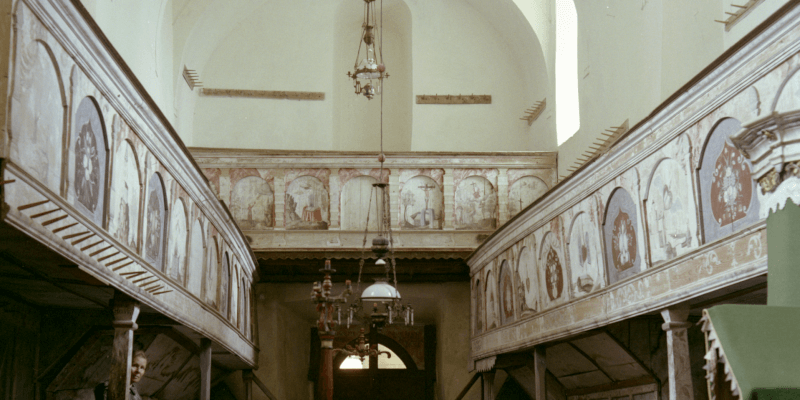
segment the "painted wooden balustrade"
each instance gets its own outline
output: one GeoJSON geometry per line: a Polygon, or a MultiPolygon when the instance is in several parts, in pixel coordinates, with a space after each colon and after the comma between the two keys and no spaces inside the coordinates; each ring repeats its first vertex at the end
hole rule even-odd
{"type": "Polygon", "coordinates": [[[783,126],[795,125],[793,112],[800,108],[800,7],[788,5],[745,42],[732,49],[634,128],[607,153],[555,187],[493,234],[468,259],[472,282],[472,357],[480,371],[489,370],[497,354],[522,350],[639,315],[656,313],[711,292],[767,273],[766,215],[786,198],[786,184],[765,195],[754,178],[769,191],[783,181],[796,182],[795,149],[791,148],[770,153],[752,143],[792,141],[783,126]],[[744,154],[730,139],[741,132],[738,142],[746,148],[744,154]]]}
{"type": "Polygon", "coordinates": [[[12,2],[13,26],[11,41],[7,125],[0,146],[3,155],[2,178],[2,220],[52,249],[95,278],[216,343],[233,356],[230,365],[255,366],[257,355],[252,336],[250,307],[255,258],[240,230],[166,120],[110,46],[72,3],[63,1],[29,0],[12,2]]]}
{"type": "Polygon", "coordinates": [[[236,221],[251,240],[254,251],[272,251],[311,250],[344,251],[361,249],[369,209],[369,230],[377,231],[376,199],[371,186],[380,180],[389,184],[390,217],[397,250],[437,250],[472,251],[483,238],[554,185],[556,177],[556,154],[551,152],[489,153],[388,153],[382,177],[376,153],[352,152],[305,152],[192,148],[192,153],[221,200],[228,204],[236,221]]]}

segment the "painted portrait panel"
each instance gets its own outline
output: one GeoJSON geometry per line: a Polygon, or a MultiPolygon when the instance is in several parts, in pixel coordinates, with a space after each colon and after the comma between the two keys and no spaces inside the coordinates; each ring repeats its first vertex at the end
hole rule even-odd
{"type": "Polygon", "coordinates": [[[293,180],[287,188],[285,197],[285,217],[286,229],[308,230],[324,230],[328,228],[329,222],[329,197],[328,192],[321,181],[315,177],[309,176],[302,176],[293,180]]]}
{"type": "Polygon", "coordinates": [[[225,252],[222,259],[219,282],[219,309],[224,317],[229,318],[230,306],[229,308],[230,302],[229,303],[230,290],[231,272],[229,260],[229,254],[225,252]]]}
{"type": "Polygon", "coordinates": [[[485,287],[486,309],[486,329],[488,330],[493,329],[498,327],[500,323],[499,310],[499,299],[497,295],[497,278],[494,270],[491,270],[487,273],[485,287]]]}
{"type": "Polygon", "coordinates": [[[573,219],[568,244],[571,275],[571,283],[573,298],[577,298],[592,292],[604,286],[601,245],[599,235],[599,226],[595,215],[591,213],[581,212],[573,219]]]}
{"type": "Polygon", "coordinates": [[[109,232],[124,245],[135,250],[137,243],[137,234],[141,185],[137,158],[130,142],[123,140],[115,152],[112,170],[109,216],[109,232]]]}
{"type": "Polygon", "coordinates": [[[550,231],[545,234],[541,245],[539,257],[539,263],[542,273],[544,288],[549,302],[554,302],[567,299],[564,293],[567,287],[566,282],[565,260],[562,253],[561,245],[556,233],[550,231]]]}
{"type": "Polygon", "coordinates": [[[473,291],[475,298],[475,304],[474,311],[475,313],[474,324],[475,322],[474,331],[475,334],[479,334],[483,332],[485,311],[484,294],[483,287],[480,279],[476,279],[473,291]]]}
{"type": "Polygon", "coordinates": [[[182,200],[176,200],[172,209],[170,219],[170,226],[168,238],[167,267],[167,273],[170,277],[183,284],[185,276],[185,266],[187,238],[188,237],[185,209],[182,200]]]}
{"type": "Polygon", "coordinates": [[[455,190],[455,228],[466,230],[491,230],[497,227],[498,212],[497,203],[497,193],[494,187],[486,178],[479,176],[470,176],[460,181],[455,190]]]}
{"type": "Polygon", "coordinates": [[[231,198],[231,211],[241,230],[260,230],[274,227],[274,197],[272,189],[267,181],[257,176],[248,176],[236,182],[232,191],[231,198]]]}
{"type": "Polygon", "coordinates": [[[538,298],[539,294],[538,287],[538,283],[534,251],[529,247],[523,247],[518,256],[517,272],[518,298],[517,306],[519,315],[534,312],[538,309],[538,298]]]}
{"type": "Polygon", "coordinates": [[[400,206],[400,211],[401,227],[405,229],[441,229],[442,223],[443,197],[441,187],[431,178],[424,176],[415,176],[407,181],[403,186],[401,191],[400,206]]]}
{"type": "Polygon", "coordinates": [[[364,175],[350,178],[344,185],[341,191],[340,214],[342,230],[364,230],[369,216],[369,229],[374,230],[378,229],[379,223],[377,211],[380,200],[379,190],[375,188],[374,193],[372,184],[379,182],[374,177],[364,175]]]}
{"type": "Polygon", "coordinates": [[[529,176],[525,176],[514,182],[509,188],[509,196],[508,201],[509,217],[512,217],[539,198],[549,189],[546,183],[537,177],[529,176]]]}
{"type": "Polygon", "coordinates": [[[515,319],[515,306],[514,302],[515,294],[513,278],[511,269],[510,269],[508,261],[504,260],[501,265],[499,279],[500,309],[501,321],[503,325],[513,322],[515,319]]]}
{"type": "Polygon", "coordinates": [[[33,34],[34,24],[38,25],[38,19],[29,15],[28,9],[23,7],[19,10],[30,17],[18,20],[20,31],[19,40],[31,40],[28,44],[16,51],[16,63],[14,85],[11,99],[10,138],[10,159],[56,194],[60,193],[62,154],[64,143],[64,89],[56,62],[49,54],[51,50],[42,42],[26,36],[33,34]]]}
{"type": "Polygon", "coordinates": [[[606,268],[609,285],[641,271],[641,249],[637,239],[638,233],[637,209],[636,204],[626,190],[618,187],[612,194],[608,202],[603,230],[606,256],[606,268]]]}
{"type": "Polygon", "coordinates": [[[187,289],[193,294],[199,298],[201,297],[204,267],[205,263],[206,247],[202,225],[199,219],[195,219],[191,226],[188,259],[185,281],[187,289]]]}
{"type": "Polygon", "coordinates": [[[154,173],[148,182],[145,209],[144,234],[144,255],[146,260],[157,268],[163,270],[164,250],[163,252],[164,235],[166,224],[166,210],[165,193],[163,183],[159,173],[154,173]]]}
{"type": "Polygon", "coordinates": [[[692,232],[697,226],[697,218],[690,178],[686,169],[681,166],[679,162],[673,159],[664,159],[658,165],[654,172],[648,189],[646,208],[651,260],[654,263],[671,259],[687,252],[696,246],[696,240],[692,232]]]}
{"type": "Polygon", "coordinates": [[[108,149],[104,124],[98,106],[92,97],[84,97],[81,101],[73,118],[74,122],[71,138],[70,171],[68,177],[70,181],[70,198],[76,208],[92,219],[98,224],[102,225],[103,207],[105,195],[106,162],[108,149]]]}
{"type": "Polygon", "coordinates": [[[729,140],[729,136],[741,130],[741,124],[734,118],[725,118],[716,124],[709,137],[704,151],[699,173],[699,179],[703,217],[703,225],[706,243],[729,235],[757,221],[759,210],[757,191],[751,175],[752,165],[729,140]]]}

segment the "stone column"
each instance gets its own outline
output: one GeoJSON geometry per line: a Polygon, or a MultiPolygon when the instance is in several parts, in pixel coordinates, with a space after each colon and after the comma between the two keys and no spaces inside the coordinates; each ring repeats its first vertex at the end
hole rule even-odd
{"type": "Polygon", "coordinates": [[[542,347],[535,347],[533,354],[534,356],[534,374],[536,399],[546,399],[546,366],[545,349],[542,347]]]}
{"type": "Polygon", "coordinates": [[[498,202],[499,214],[498,227],[510,219],[508,207],[508,168],[499,168],[498,171],[497,191],[498,195],[498,202]]]}
{"type": "Polygon", "coordinates": [[[445,168],[443,178],[443,187],[444,207],[443,211],[444,215],[443,230],[454,230],[454,225],[455,213],[454,215],[455,199],[454,174],[454,168],[445,168]]]}
{"type": "Polygon", "coordinates": [[[483,379],[482,380],[482,400],[494,400],[494,384],[495,372],[493,371],[491,372],[486,372],[482,374],[483,379]]]}
{"type": "Polygon", "coordinates": [[[340,214],[340,206],[342,185],[339,176],[339,168],[330,168],[329,184],[330,212],[330,222],[329,229],[340,229],[341,225],[340,214]]]}
{"type": "Polygon", "coordinates": [[[133,335],[137,327],[136,320],[140,311],[140,306],[138,302],[119,292],[115,292],[112,302],[114,317],[113,326],[115,331],[112,350],[112,363],[109,378],[109,383],[107,396],[108,400],[127,400],[128,398],[133,348],[133,335]]]}
{"type": "Polygon", "coordinates": [[[689,351],[688,334],[687,330],[692,324],[687,321],[689,309],[665,309],[661,313],[665,321],[661,328],[667,332],[668,363],[669,379],[669,398],[672,400],[693,400],[693,396],[694,392],[692,382],[689,351]]]}
{"type": "Polygon", "coordinates": [[[401,207],[399,195],[400,191],[399,183],[400,173],[399,169],[395,168],[391,168],[389,171],[389,187],[390,191],[389,195],[390,199],[390,216],[392,225],[392,229],[399,229],[402,225],[400,218],[400,207],[401,207]]]}
{"type": "Polygon", "coordinates": [[[200,400],[210,400],[211,382],[212,351],[211,346],[212,341],[203,337],[200,342],[200,352],[199,356],[200,360],[200,400]]]}
{"type": "Polygon", "coordinates": [[[274,229],[279,230],[285,229],[285,220],[284,211],[286,187],[285,186],[285,169],[273,169],[274,179],[273,183],[274,189],[274,198],[275,214],[274,229]]]}

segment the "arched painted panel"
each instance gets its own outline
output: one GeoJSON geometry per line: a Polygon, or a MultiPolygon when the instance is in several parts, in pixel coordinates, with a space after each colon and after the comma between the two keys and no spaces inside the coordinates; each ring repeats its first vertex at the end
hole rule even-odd
{"type": "Polygon", "coordinates": [[[637,220],[638,216],[636,204],[627,191],[622,188],[617,188],[610,196],[606,210],[603,230],[605,245],[607,275],[609,285],[641,271],[641,246],[638,242],[638,225],[637,220]]]}
{"type": "Polygon", "coordinates": [[[686,170],[675,159],[664,159],[658,165],[652,176],[647,193],[646,209],[651,262],[654,263],[671,259],[686,253],[697,246],[696,236],[691,233],[697,229],[698,223],[691,181],[686,170]]]}
{"type": "Polygon", "coordinates": [[[329,217],[329,195],[322,182],[317,178],[310,176],[301,176],[290,183],[286,190],[285,201],[285,219],[286,229],[307,229],[322,230],[327,229],[330,222],[329,217]]]}
{"type": "Polygon", "coordinates": [[[166,271],[168,275],[179,282],[184,282],[187,238],[187,229],[185,209],[182,201],[178,199],[172,209],[170,220],[170,226],[168,240],[167,266],[166,271]]]}
{"type": "Polygon", "coordinates": [[[193,223],[190,233],[189,256],[186,272],[186,288],[193,294],[199,298],[201,295],[204,269],[205,263],[206,247],[203,229],[199,219],[196,219],[193,223]]]}
{"type": "Polygon", "coordinates": [[[486,307],[486,329],[488,330],[496,328],[500,325],[499,306],[499,299],[497,295],[497,279],[494,270],[490,270],[487,274],[485,287],[486,307]]]}
{"type": "Polygon", "coordinates": [[[525,176],[514,182],[509,188],[509,196],[508,200],[509,216],[513,216],[532,203],[548,190],[547,184],[539,178],[531,176],[525,176]]]}
{"type": "Polygon", "coordinates": [[[497,192],[493,186],[486,178],[479,176],[470,176],[459,182],[455,190],[455,228],[469,230],[489,230],[496,229],[498,216],[498,205],[497,192]]]}
{"type": "Polygon", "coordinates": [[[209,242],[209,247],[207,250],[208,253],[205,265],[205,278],[203,281],[205,297],[205,301],[212,306],[217,306],[219,303],[219,292],[220,290],[217,284],[219,281],[220,268],[219,253],[219,244],[216,237],[213,237],[209,242]]]}
{"type": "Polygon", "coordinates": [[[229,319],[235,326],[238,325],[238,319],[239,299],[238,295],[239,289],[237,282],[238,282],[239,268],[238,262],[234,260],[231,264],[229,280],[230,279],[228,286],[229,288],[229,302],[230,306],[229,319]]]}
{"type": "Polygon", "coordinates": [[[474,323],[474,333],[478,334],[482,333],[484,329],[485,313],[485,306],[484,299],[485,299],[483,287],[480,279],[476,279],[474,287],[475,299],[475,306],[474,310],[475,314],[474,323]]]}
{"type": "Polygon", "coordinates": [[[90,97],[83,97],[73,116],[73,126],[70,139],[69,172],[67,178],[69,182],[69,191],[68,197],[78,210],[91,219],[97,224],[102,226],[103,210],[105,202],[105,197],[108,143],[106,136],[105,127],[99,108],[94,99],[90,97]]]}
{"type": "Polygon", "coordinates": [[[599,235],[599,226],[592,214],[581,212],[573,219],[568,244],[573,298],[577,298],[592,292],[604,286],[603,265],[602,267],[603,258],[599,235]]]}
{"type": "Polygon", "coordinates": [[[561,248],[561,244],[556,234],[551,231],[545,234],[540,248],[539,263],[542,273],[544,288],[543,294],[546,294],[546,299],[550,302],[555,302],[567,299],[564,293],[568,286],[565,284],[566,280],[565,261],[561,248]]]}
{"type": "Polygon", "coordinates": [[[499,288],[498,288],[500,296],[500,313],[502,325],[505,325],[514,321],[515,319],[515,294],[513,276],[508,261],[504,260],[501,266],[499,278],[499,288]]]}
{"type": "Polygon", "coordinates": [[[527,312],[535,312],[538,308],[538,301],[539,297],[538,282],[534,253],[530,247],[523,247],[519,254],[517,264],[517,277],[518,291],[521,292],[522,301],[517,301],[517,307],[520,315],[527,312]]]}
{"type": "Polygon", "coordinates": [[[703,227],[706,243],[728,235],[750,225],[758,220],[759,205],[756,188],[751,175],[752,165],[730,141],[728,136],[741,130],[741,124],[734,118],[726,118],[719,121],[712,131],[704,148],[699,173],[700,194],[703,214],[703,227]]]}
{"type": "Polygon", "coordinates": [[[10,135],[10,158],[54,193],[60,195],[60,184],[62,169],[62,152],[64,145],[64,91],[57,64],[46,44],[38,41],[32,41],[17,51],[14,85],[11,101],[10,135]]]}
{"type": "Polygon", "coordinates": [[[374,193],[372,183],[377,183],[377,179],[370,176],[358,176],[347,181],[341,191],[340,214],[342,230],[364,230],[367,219],[367,212],[369,212],[369,230],[377,230],[379,225],[379,218],[377,213],[378,207],[381,201],[379,191],[376,187],[374,193]]]}
{"type": "Polygon", "coordinates": [[[274,197],[273,192],[268,182],[259,177],[253,176],[249,176],[240,180],[235,184],[231,194],[231,211],[234,218],[242,230],[255,230],[271,228],[274,226],[274,197]]]}
{"type": "Polygon", "coordinates": [[[159,173],[154,173],[150,179],[147,188],[147,193],[145,209],[144,238],[144,256],[146,260],[157,268],[163,270],[164,251],[164,239],[166,224],[166,209],[165,194],[163,182],[159,173]]]}
{"type": "Polygon", "coordinates": [[[403,229],[442,229],[442,224],[443,197],[441,189],[434,180],[426,176],[415,176],[407,181],[402,187],[400,197],[400,222],[403,229]]]}
{"type": "Polygon", "coordinates": [[[115,152],[112,173],[109,215],[109,225],[108,229],[116,239],[133,250],[137,250],[137,238],[140,204],[141,182],[136,154],[129,141],[123,140],[115,152]]]}
{"type": "Polygon", "coordinates": [[[229,255],[226,251],[223,256],[220,273],[219,286],[219,310],[225,318],[229,318],[230,312],[230,293],[231,271],[229,259],[229,255]]]}

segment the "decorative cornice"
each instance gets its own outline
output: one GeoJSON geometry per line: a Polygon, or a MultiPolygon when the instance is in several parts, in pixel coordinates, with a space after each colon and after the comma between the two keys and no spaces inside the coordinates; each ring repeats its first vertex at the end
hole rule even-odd
{"type": "Polygon", "coordinates": [[[800,168],[798,164],[800,159],[800,110],[781,113],[775,112],[764,117],[745,124],[742,130],[730,137],[732,141],[753,164],[753,176],[761,188],[763,194],[774,192],[783,181],[792,176],[800,176],[800,168]]]}

